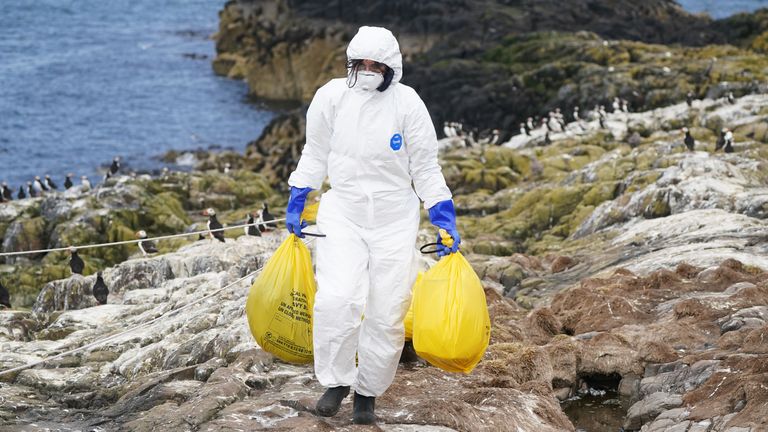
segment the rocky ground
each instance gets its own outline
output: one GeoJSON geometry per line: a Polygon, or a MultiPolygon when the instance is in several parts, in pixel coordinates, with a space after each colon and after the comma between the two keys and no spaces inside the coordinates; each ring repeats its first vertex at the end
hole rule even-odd
{"type": "MultiPolygon", "coordinates": [[[[488,0],[457,21],[466,27],[466,43],[456,43],[455,26],[428,27],[442,11],[440,2],[372,6],[361,14],[423,17],[419,23],[397,29],[417,87],[448,72],[477,95],[441,91],[451,102],[420,89],[439,122],[468,110],[478,115],[477,127],[503,127],[529,112],[621,96],[631,98],[636,112],[609,114],[604,129],[593,119],[570,123],[547,142],[542,128],[529,137],[505,133],[499,146],[465,147],[461,140],[442,139],[440,161],[458,207],[463,250],[484,283],[492,324],[491,343],[483,360],[470,375],[447,374],[419,360],[403,362],[391,390],[377,401],[378,426],[368,428],[351,425],[351,400],[332,420],[313,415],[313,404],[322,391],[308,366],[285,364],[258,348],[250,335],[243,309],[251,277],[282,240],[282,230],[251,239],[231,230],[224,245],[191,237],[159,242],[160,254],[144,258],[133,245],[83,250],[85,276],[69,276],[66,253],[6,259],[0,266],[0,279],[10,290],[15,309],[0,311],[0,371],[80,348],[78,352],[0,378],[0,431],[108,431],[353,430],[418,431],[705,431],[756,432],[768,429],[768,134],[768,98],[765,94],[765,12],[715,22],[686,14],[665,0],[645,3],[595,1],[590,13],[570,3],[521,1],[511,6],[488,0]],[[99,270],[111,290],[108,305],[97,305],[90,291],[99,270]],[[713,152],[716,136],[724,126],[734,131],[734,153],[713,152]],[[617,27],[614,20],[652,22],[654,31],[633,33],[638,26],[617,27]],[[689,127],[697,142],[694,152],[684,148],[680,128],[689,127]],[[688,90],[697,96],[691,107],[681,101],[688,90]],[[517,86],[523,92],[510,98],[503,86],[517,86]],[[720,97],[729,90],[737,95],[733,104],[720,97]],[[485,98],[489,94],[505,95],[504,104],[485,98]],[[550,13],[554,6],[572,8],[558,16],[550,13]],[[593,15],[587,28],[576,24],[593,15]],[[626,7],[604,9],[609,2],[626,7]],[[631,92],[642,88],[642,100],[631,92]]],[[[190,231],[203,226],[202,210],[214,206],[222,223],[238,224],[266,201],[280,217],[285,201],[285,179],[294,167],[303,143],[304,124],[300,110],[277,118],[245,154],[200,152],[166,155],[169,161],[197,162],[196,172],[118,178],[91,192],[78,189],[0,205],[2,252],[132,239],[139,228],[153,236],[190,231]]],[[[342,2],[326,9],[315,2],[230,1],[222,14],[215,71],[246,80],[256,97],[304,104],[332,73],[358,19],[342,2]]],[[[419,242],[431,241],[434,232],[424,216],[419,242]]]]}
{"type": "MultiPolygon", "coordinates": [[[[419,361],[403,364],[391,391],[378,401],[379,430],[527,430],[663,430],[758,431],[768,427],[768,372],[765,368],[768,291],[768,184],[765,167],[768,148],[756,131],[766,120],[766,96],[749,96],[734,103],[701,101],[693,109],[677,106],[610,119],[608,132],[593,125],[556,136],[548,147],[535,139],[481,149],[449,148],[440,155],[448,180],[455,186],[466,253],[485,284],[493,325],[491,344],[483,361],[471,375],[448,374],[419,361]],[[709,122],[730,124],[737,132],[736,153],[713,153],[709,122]],[[684,123],[692,126],[701,146],[694,152],[683,151],[678,128],[684,123]],[[623,140],[638,131],[646,135],[631,146],[623,140]]],[[[354,430],[349,402],[333,420],[316,417],[311,408],[322,390],[313,378],[311,367],[284,364],[255,346],[242,311],[250,277],[179,314],[172,311],[212,293],[259,268],[282,239],[279,231],[260,238],[238,237],[239,229],[224,244],[190,240],[168,245],[164,254],[151,258],[135,257],[102,269],[111,292],[109,304],[98,307],[89,292],[95,276],[73,276],[45,284],[31,311],[2,311],[0,370],[35,361],[135,328],[100,345],[0,379],[2,430],[354,430]]],[[[159,179],[122,179],[102,192],[100,204],[106,206],[108,196],[131,196],[132,185],[162,183],[172,190],[172,178],[159,179]]],[[[78,208],[93,196],[71,193],[13,205],[78,208]]],[[[203,174],[171,174],[190,181],[203,174]]],[[[22,210],[11,225],[25,221],[22,210]]],[[[432,233],[425,222],[422,241],[432,233]]]]}

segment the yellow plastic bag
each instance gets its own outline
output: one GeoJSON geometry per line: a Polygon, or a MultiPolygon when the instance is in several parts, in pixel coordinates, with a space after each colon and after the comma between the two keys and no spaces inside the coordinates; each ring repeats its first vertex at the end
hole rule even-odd
{"type": "Polygon", "coordinates": [[[318,210],[319,210],[319,202],[307,205],[301,214],[300,218],[305,221],[313,223],[316,222],[318,210]]]}
{"type": "Polygon", "coordinates": [[[267,263],[259,276],[252,285],[246,303],[246,312],[249,325],[252,334],[261,348],[288,362],[299,363],[308,363],[313,360],[312,339],[312,311],[316,289],[310,253],[301,239],[291,234],[281,245],[267,263]]]}
{"type": "Polygon", "coordinates": [[[470,265],[459,251],[442,258],[439,262],[424,274],[414,287],[412,304],[413,314],[413,345],[418,355],[437,367],[450,372],[470,373],[483,356],[489,342],[490,334],[490,321],[484,291],[480,280],[470,265]]]}

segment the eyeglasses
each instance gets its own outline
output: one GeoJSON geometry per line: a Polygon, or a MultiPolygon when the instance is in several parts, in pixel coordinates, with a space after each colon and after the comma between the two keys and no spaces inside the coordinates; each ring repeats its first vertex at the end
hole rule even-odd
{"type": "Polygon", "coordinates": [[[365,71],[370,71],[374,72],[385,73],[387,69],[386,65],[382,63],[367,59],[357,59],[349,61],[349,67],[353,69],[365,71]]]}

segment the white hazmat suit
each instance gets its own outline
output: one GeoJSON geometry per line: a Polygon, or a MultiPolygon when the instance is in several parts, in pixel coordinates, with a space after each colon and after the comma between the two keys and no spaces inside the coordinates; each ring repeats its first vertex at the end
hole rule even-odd
{"type": "Polygon", "coordinates": [[[332,188],[322,196],[317,218],[318,230],[327,236],[317,240],[316,274],[318,287],[313,314],[313,340],[315,372],[320,383],[327,387],[350,386],[360,395],[377,397],[384,393],[393,380],[404,340],[403,320],[410,301],[416,236],[419,224],[419,197],[428,209],[438,202],[452,199],[438,163],[436,134],[431,118],[423,102],[413,89],[399,82],[402,76],[402,58],[397,41],[390,31],[376,27],[361,27],[347,48],[347,59],[369,59],[387,65],[395,72],[391,85],[384,91],[362,89],[361,85],[348,87],[346,79],[333,79],[317,91],[307,113],[306,140],[298,166],[288,180],[290,186],[319,189],[327,175],[332,188]]]}

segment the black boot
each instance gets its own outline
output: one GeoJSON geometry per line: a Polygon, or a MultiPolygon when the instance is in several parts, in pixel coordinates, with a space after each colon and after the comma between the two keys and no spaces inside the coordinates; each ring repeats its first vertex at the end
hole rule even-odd
{"type": "Polygon", "coordinates": [[[369,397],[361,395],[355,392],[353,402],[353,424],[374,424],[376,420],[374,412],[375,402],[375,397],[369,397]]]}
{"type": "Polygon", "coordinates": [[[318,401],[316,405],[316,411],[320,416],[330,417],[334,416],[339,410],[343,399],[349,394],[350,388],[349,386],[339,386],[327,389],[320,399],[318,401]]]}

